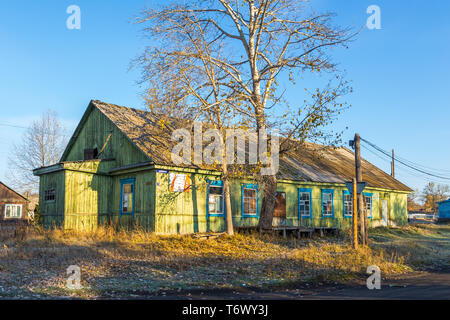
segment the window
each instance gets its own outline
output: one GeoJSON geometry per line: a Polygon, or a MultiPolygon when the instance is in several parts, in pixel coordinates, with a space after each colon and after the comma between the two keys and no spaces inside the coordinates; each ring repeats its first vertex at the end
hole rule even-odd
{"type": "Polygon", "coordinates": [[[96,148],[92,149],[84,149],[84,160],[92,160],[97,158],[98,156],[98,149],[96,148]]]}
{"type": "Polygon", "coordinates": [[[352,194],[347,191],[344,191],[343,198],[344,217],[346,217],[348,218],[353,216],[353,198],[352,194]]]}
{"type": "Polygon", "coordinates": [[[224,206],[223,185],[223,181],[209,181],[208,184],[208,192],[207,190],[208,197],[207,212],[208,216],[219,216],[223,215],[224,211],[224,206]]]}
{"type": "Polygon", "coordinates": [[[21,218],[22,216],[22,205],[20,204],[6,204],[5,207],[5,219],[14,218],[21,218]]]}
{"type": "Polygon", "coordinates": [[[312,191],[311,189],[300,189],[298,190],[299,208],[299,219],[302,218],[306,218],[311,217],[312,209],[311,205],[312,191]]]}
{"type": "Polygon", "coordinates": [[[125,180],[121,180],[121,214],[134,214],[134,179],[127,179],[125,180]]]}
{"type": "Polygon", "coordinates": [[[246,185],[242,185],[242,212],[244,217],[248,216],[251,217],[258,217],[258,190],[257,185],[251,184],[244,184],[246,185]]]}
{"type": "Polygon", "coordinates": [[[334,209],[333,200],[334,190],[325,189],[323,190],[322,191],[322,216],[325,217],[333,217],[334,213],[334,209]]]}
{"type": "Polygon", "coordinates": [[[45,190],[44,195],[44,201],[46,202],[50,202],[55,201],[56,197],[56,193],[55,189],[47,189],[49,190],[45,190]]]}
{"type": "Polygon", "coordinates": [[[274,217],[280,218],[282,219],[286,219],[286,193],[284,192],[278,192],[278,190],[275,194],[275,200],[274,217]]]}
{"type": "Polygon", "coordinates": [[[363,193],[364,207],[365,210],[368,218],[372,218],[372,194],[370,193],[363,193]]]}

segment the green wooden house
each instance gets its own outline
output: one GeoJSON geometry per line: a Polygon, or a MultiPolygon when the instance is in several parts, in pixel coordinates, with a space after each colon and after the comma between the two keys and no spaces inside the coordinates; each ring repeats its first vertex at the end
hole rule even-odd
{"type": "MultiPolygon", "coordinates": [[[[223,191],[220,173],[208,166],[174,166],[169,153],[173,144],[170,138],[172,130],[184,126],[182,121],[166,123],[151,113],[92,100],[68,144],[59,164],[34,170],[34,174],[40,177],[40,207],[46,227],[61,226],[67,229],[90,230],[104,223],[113,223],[124,227],[137,225],[160,234],[220,231],[225,230],[223,191]]],[[[333,148],[307,143],[301,152],[291,153],[280,157],[280,169],[278,175],[277,205],[275,211],[274,225],[326,227],[343,227],[351,225],[353,211],[351,197],[346,188],[345,182],[352,179],[354,172],[354,153],[346,148],[333,148]]],[[[367,161],[362,160],[363,180],[368,183],[364,193],[364,202],[369,218],[369,226],[407,224],[407,196],[412,190],[367,161]]],[[[233,222],[236,227],[257,226],[262,199],[262,193],[257,183],[250,179],[234,179],[231,184],[233,222]]]]}

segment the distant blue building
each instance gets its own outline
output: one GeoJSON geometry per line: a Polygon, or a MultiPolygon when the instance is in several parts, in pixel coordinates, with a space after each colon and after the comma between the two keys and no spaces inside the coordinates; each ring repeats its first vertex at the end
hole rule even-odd
{"type": "Polygon", "coordinates": [[[439,202],[438,204],[439,206],[439,221],[450,221],[450,199],[448,200],[439,202]]]}

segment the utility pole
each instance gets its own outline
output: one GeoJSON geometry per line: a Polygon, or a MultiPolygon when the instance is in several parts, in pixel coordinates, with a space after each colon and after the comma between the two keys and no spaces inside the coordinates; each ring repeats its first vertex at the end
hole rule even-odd
{"type": "Polygon", "coordinates": [[[353,191],[352,195],[353,207],[353,245],[354,249],[358,249],[358,228],[357,207],[357,182],[356,178],[353,178],[353,191]]]}
{"type": "Polygon", "coordinates": [[[394,149],[392,149],[392,155],[391,170],[391,176],[395,178],[395,156],[394,149]]]}
{"type": "MultiPolygon", "coordinates": [[[[366,246],[368,242],[367,218],[366,214],[367,216],[366,210],[364,210],[363,196],[362,192],[357,194],[358,199],[358,203],[357,210],[355,210],[355,214],[357,211],[359,216],[360,221],[360,225],[361,243],[366,246]]],[[[355,167],[356,179],[358,184],[362,182],[361,156],[360,151],[360,137],[358,133],[356,133],[354,138],[355,154],[355,167]]]]}

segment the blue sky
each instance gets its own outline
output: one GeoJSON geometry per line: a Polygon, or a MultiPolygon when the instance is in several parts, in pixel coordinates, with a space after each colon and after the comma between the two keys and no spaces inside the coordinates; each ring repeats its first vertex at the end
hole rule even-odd
{"type": "MultiPolygon", "coordinates": [[[[333,11],[337,13],[336,23],[356,27],[364,26],[369,15],[365,12],[368,6],[374,4],[381,8],[381,30],[364,30],[347,50],[337,49],[331,54],[353,83],[354,93],[346,98],[352,105],[333,126],[336,131],[348,127],[344,136],[347,141],[357,132],[363,137],[388,150],[394,148],[399,156],[429,167],[450,170],[450,120],[450,65],[448,61],[450,48],[450,23],[448,19],[450,2],[444,1],[357,0],[353,1],[329,0],[311,0],[316,11],[333,11]]],[[[156,1],[57,0],[27,1],[16,0],[0,2],[0,124],[11,124],[26,127],[48,109],[56,110],[71,134],[91,99],[98,99],[126,106],[142,107],[141,90],[135,82],[140,78],[137,70],[129,71],[130,61],[142,51],[145,42],[140,33],[141,26],[131,23],[139,11],[156,1]],[[81,30],[66,29],[67,7],[74,4],[81,8],[81,30]]],[[[6,183],[7,157],[13,141],[18,141],[24,129],[0,125],[0,179],[6,183]]],[[[413,188],[422,188],[427,180],[410,173],[398,166],[396,177],[413,188]]],[[[289,89],[289,99],[294,102],[307,84],[307,76],[289,89]]],[[[390,171],[389,164],[363,149],[363,156],[386,171],[390,171]]]]}

